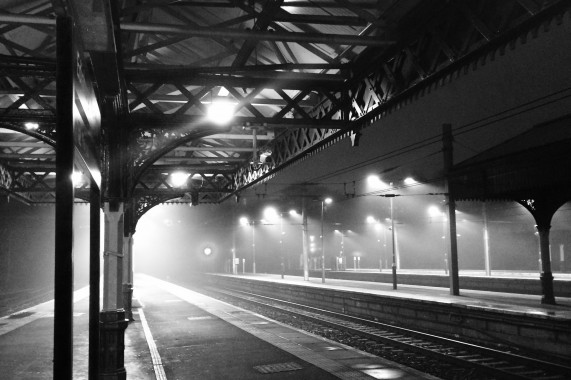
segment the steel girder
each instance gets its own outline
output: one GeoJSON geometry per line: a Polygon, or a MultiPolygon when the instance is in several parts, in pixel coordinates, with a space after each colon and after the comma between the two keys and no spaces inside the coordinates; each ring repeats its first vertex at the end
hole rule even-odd
{"type": "MultiPolygon", "coordinates": [[[[381,48],[370,47],[357,54],[338,48],[330,56],[313,41],[298,41],[299,46],[320,59],[321,63],[297,62],[289,44],[277,40],[285,31],[283,22],[290,23],[312,38],[313,26],[305,24],[311,18],[284,12],[280,8],[273,14],[255,2],[217,2],[220,7],[240,7],[245,13],[218,26],[223,29],[250,20],[257,20],[258,42],[268,38],[266,31],[275,30],[276,39],[264,46],[252,47],[252,43],[237,44],[232,38],[213,36],[214,44],[224,47],[225,51],[208,57],[195,57],[190,61],[198,66],[235,56],[227,67],[176,68],[153,65],[149,57],[167,46],[177,53],[177,43],[187,39],[189,35],[160,35],[150,30],[156,25],[142,25],[149,30],[135,38],[135,32],[127,32],[124,41],[125,77],[129,111],[129,153],[137,174],[133,178],[131,192],[147,206],[161,200],[185,196],[185,192],[167,186],[166,173],[178,168],[208,179],[200,192],[200,200],[218,202],[257,182],[269,178],[287,165],[347,136],[357,136],[360,130],[407,103],[410,99],[453,77],[485,57],[501,50],[563,14],[568,7],[566,1],[546,2],[534,0],[421,2],[417,9],[396,25],[372,15],[377,5],[336,0],[336,5],[351,11],[356,17],[336,16],[318,21],[332,25],[366,25],[363,36],[376,27],[387,33],[381,48]],[[235,125],[222,131],[200,121],[211,93],[223,87],[236,99],[241,113],[235,125]],[[273,153],[264,163],[251,164],[253,133],[255,129],[260,137],[270,132],[276,139],[262,142],[260,148],[270,148],[273,153]],[[248,137],[248,144],[222,136],[248,137]],[[242,166],[230,159],[243,159],[242,166]],[[433,15],[427,23],[425,14],[433,15]]],[[[53,12],[49,2],[36,2],[33,9],[21,9],[22,15],[34,15],[34,19],[3,26],[2,33],[23,25],[42,37],[41,42],[34,46],[2,37],[0,41],[13,56],[0,69],[0,91],[4,103],[0,126],[25,132],[24,122],[34,116],[41,129],[26,133],[51,143],[55,132],[53,101],[53,31],[47,16],[53,12]],[[19,109],[24,103],[32,109],[19,109]]],[[[163,13],[196,30],[198,24],[172,6],[154,2],[133,3],[121,10],[121,25],[134,21],[135,16],[159,7],[163,13]]],[[[21,190],[44,188],[42,174],[38,171],[37,178],[27,174],[36,185],[22,185],[21,190]]],[[[352,40],[367,47],[367,38],[352,40]]],[[[143,16],[136,21],[145,24],[143,16]]],[[[190,6],[200,6],[191,0],[190,6]]]]}

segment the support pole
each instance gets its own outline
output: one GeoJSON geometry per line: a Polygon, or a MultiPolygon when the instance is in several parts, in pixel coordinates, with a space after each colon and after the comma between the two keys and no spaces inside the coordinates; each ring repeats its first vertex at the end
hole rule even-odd
{"type": "MultiPolygon", "coordinates": [[[[255,274],[256,274],[256,251],[255,228],[255,221],[252,221],[252,273],[255,274]]],[[[245,263],[244,265],[244,272],[245,270],[245,263]]]]}
{"type": "Polygon", "coordinates": [[[488,223],[486,203],[484,200],[482,204],[483,220],[483,229],[484,227],[483,236],[484,242],[485,264],[485,272],[486,276],[491,276],[490,258],[489,243],[489,236],[488,223]]]}
{"type": "Polygon", "coordinates": [[[325,203],[324,200],[321,200],[321,273],[322,283],[325,283],[325,259],[324,240],[324,207],[325,203]]]}
{"type": "Polygon", "coordinates": [[[100,211],[101,207],[100,192],[95,181],[92,180],[90,188],[90,270],[89,284],[90,288],[89,305],[89,351],[88,374],[89,380],[95,380],[98,378],[99,366],[99,342],[100,336],[99,332],[100,290],[100,211]]]}
{"type": "Polygon", "coordinates": [[[305,197],[302,200],[302,235],[303,257],[302,261],[304,282],[309,280],[308,255],[309,248],[308,239],[308,222],[306,206],[305,197]]]}
{"type": "Polygon", "coordinates": [[[449,219],[450,241],[449,266],[450,278],[450,295],[459,295],[459,274],[457,244],[457,236],[455,210],[456,210],[452,184],[448,176],[450,170],[453,164],[452,128],[450,124],[443,124],[443,144],[444,166],[444,170],[446,177],[446,188],[449,219]]]}
{"type": "Polygon", "coordinates": [[[123,306],[122,278],[123,272],[124,206],[122,202],[112,201],[104,204],[105,222],[104,271],[103,304],[103,310],[100,315],[101,328],[100,333],[101,346],[100,367],[100,379],[111,380],[126,380],[126,372],[124,366],[124,332],[128,323],[123,306]]]}
{"type": "Polygon", "coordinates": [[[132,258],[133,244],[133,232],[126,232],[123,242],[123,290],[122,288],[123,296],[123,304],[126,318],[130,321],[134,321],[132,313],[132,305],[133,283],[133,262],[132,258]]]}
{"type": "Polygon", "coordinates": [[[73,67],[73,52],[72,21],[69,17],[58,16],[56,35],[57,62],[56,73],[56,121],[58,126],[56,140],[56,195],[55,218],[55,242],[54,327],[53,362],[53,379],[72,379],[73,371],[73,214],[74,190],[71,178],[74,166],[73,111],[74,98],[73,67]]]}
{"type": "Polygon", "coordinates": [[[542,288],[542,294],[541,304],[556,304],[554,295],[553,282],[553,278],[551,266],[550,249],[549,238],[551,225],[547,223],[547,224],[542,223],[537,225],[540,243],[541,265],[541,272],[540,277],[542,288]]]}
{"type": "Polygon", "coordinates": [[[393,197],[390,197],[390,213],[391,223],[392,245],[392,271],[393,289],[396,290],[397,288],[397,277],[396,254],[396,246],[395,231],[394,216],[393,201],[393,197]]]}

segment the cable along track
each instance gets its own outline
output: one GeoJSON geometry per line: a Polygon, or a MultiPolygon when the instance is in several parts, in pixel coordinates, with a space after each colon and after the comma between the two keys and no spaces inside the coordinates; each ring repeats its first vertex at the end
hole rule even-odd
{"type": "MultiPolygon", "coordinates": [[[[429,358],[438,363],[448,365],[454,370],[461,370],[465,373],[459,377],[451,376],[453,378],[480,379],[483,374],[488,379],[514,379],[557,380],[571,379],[571,368],[560,364],[532,358],[425,333],[338,313],[246,292],[208,287],[207,289],[238,300],[254,304],[258,307],[271,309],[275,312],[288,314],[300,319],[341,331],[360,337],[359,341],[369,347],[367,351],[371,352],[375,345],[381,345],[383,351],[399,351],[400,356],[411,358],[412,353],[416,358],[429,358]]],[[[400,363],[417,368],[406,361],[400,363]]],[[[354,344],[343,342],[350,345],[354,344]]]]}

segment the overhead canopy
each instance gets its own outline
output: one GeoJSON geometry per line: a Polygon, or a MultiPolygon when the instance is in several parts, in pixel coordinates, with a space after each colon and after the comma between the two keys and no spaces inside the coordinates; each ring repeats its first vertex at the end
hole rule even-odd
{"type": "Polygon", "coordinates": [[[571,187],[571,117],[567,116],[549,123],[535,126],[526,132],[502,143],[465,161],[453,166],[449,174],[454,198],[460,200],[478,199],[483,200],[523,200],[550,197],[565,198],[558,200],[566,201],[571,200],[571,191],[561,191],[571,187]]]}

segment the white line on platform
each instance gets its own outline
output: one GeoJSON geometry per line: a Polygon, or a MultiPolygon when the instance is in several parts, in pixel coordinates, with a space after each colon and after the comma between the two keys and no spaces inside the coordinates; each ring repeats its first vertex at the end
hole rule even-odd
{"type": "Polygon", "coordinates": [[[140,275],[144,279],[149,282],[192,304],[196,305],[200,304],[202,309],[215,316],[287,352],[328,372],[333,374],[342,380],[362,380],[374,378],[363,371],[353,369],[335,361],[325,357],[319,353],[315,352],[287,339],[260,329],[247,322],[241,320],[235,316],[228,313],[228,310],[238,310],[239,308],[218,300],[213,299],[204,295],[171,283],[154,278],[150,276],[140,275]],[[212,305],[211,303],[216,303],[228,306],[229,309],[225,311],[218,307],[212,305]]]}
{"type": "Polygon", "coordinates": [[[143,329],[147,342],[151,355],[155,376],[157,380],[167,380],[167,379],[162,363],[161,358],[146,319],[142,307],[138,311],[143,329]]]}

